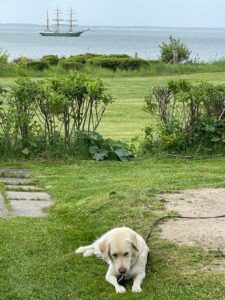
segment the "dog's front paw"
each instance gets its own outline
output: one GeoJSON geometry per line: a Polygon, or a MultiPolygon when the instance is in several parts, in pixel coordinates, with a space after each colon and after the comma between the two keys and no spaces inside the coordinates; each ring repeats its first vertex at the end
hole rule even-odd
{"type": "Polygon", "coordinates": [[[79,254],[84,253],[84,247],[80,247],[74,251],[76,252],[74,253],[79,254]]]}
{"type": "Polygon", "coordinates": [[[138,293],[142,292],[142,288],[139,286],[132,286],[132,292],[134,293],[138,293]]]}
{"type": "Polygon", "coordinates": [[[125,293],[126,291],[126,290],[123,286],[119,285],[116,287],[116,293],[125,293]]]}

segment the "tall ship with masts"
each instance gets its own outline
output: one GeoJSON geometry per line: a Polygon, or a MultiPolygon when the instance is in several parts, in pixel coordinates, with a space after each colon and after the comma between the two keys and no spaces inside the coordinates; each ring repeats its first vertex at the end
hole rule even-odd
{"type": "Polygon", "coordinates": [[[45,30],[40,32],[40,35],[44,36],[65,37],[78,37],[83,33],[86,31],[90,30],[88,29],[82,31],[78,31],[74,30],[74,22],[77,21],[73,19],[74,14],[75,14],[72,8],[71,8],[69,13],[70,17],[68,21],[66,22],[69,22],[69,30],[67,31],[60,31],[61,21],[64,21],[64,19],[61,19],[60,16],[62,14],[58,8],[57,6],[56,15],[56,19],[53,20],[56,22],[56,28],[57,29],[53,30],[50,28],[50,21],[48,11],[47,12],[47,19],[46,28],[45,30]]]}

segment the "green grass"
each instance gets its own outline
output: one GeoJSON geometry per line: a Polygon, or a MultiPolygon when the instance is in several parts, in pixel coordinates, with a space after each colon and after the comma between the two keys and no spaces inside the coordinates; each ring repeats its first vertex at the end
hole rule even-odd
{"type": "MultiPolygon", "coordinates": [[[[225,60],[221,60],[219,61],[204,63],[205,62],[182,64],[169,64],[158,61],[150,61],[148,65],[144,66],[137,70],[121,70],[117,69],[116,71],[87,64],[82,67],[81,71],[85,73],[97,76],[102,78],[107,77],[135,77],[158,76],[179,75],[190,74],[194,74],[214,72],[225,72],[225,60]]],[[[5,65],[1,65],[0,72],[0,77],[16,77],[20,76],[25,77],[45,77],[49,76],[53,74],[59,74],[66,75],[68,71],[63,68],[59,65],[55,66],[50,66],[50,68],[42,71],[30,68],[20,65],[10,64],[5,65]]]]}
{"type": "MultiPolygon", "coordinates": [[[[225,158],[219,158],[197,161],[169,159],[140,158],[128,163],[83,161],[58,162],[42,161],[22,162],[10,161],[0,162],[1,166],[28,168],[32,170],[34,178],[40,186],[49,190],[55,202],[47,218],[0,218],[0,300],[42,300],[113,299],[144,299],[148,300],[195,299],[225,299],[225,276],[223,272],[205,271],[204,267],[214,262],[218,263],[222,259],[217,252],[206,252],[199,248],[189,247],[180,247],[159,239],[157,231],[151,241],[151,259],[148,264],[142,295],[133,295],[130,291],[132,285],[128,284],[128,293],[124,295],[116,295],[114,289],[104,279],[107,268],[105,263],[95,258],[85,258],[74,254],[74,249],[78,246],[91,243],[94,239],[113,227],[125,225],[133,228],[143,235],[147,233],[148,227],[157,217],[166,214],[164,203],[156,199],[155,195],[165,191],[175,191],[189,188],[212,187],[225,187],[225,158]]],[[[143,129],[148,122],[153,122],[142,109],[144,102],[143,97],[148,94],[153,85],[165,83],[168,79],[177,78],[175,75],[166,77],[130,78],[105,78],[104,81],[116,99],[114,104],[110,107],[99,130],[107,137],[119,138],[128,141],[135,135],[143,136],[143,129]]],[[[179,78],[187,78],[191,80],[206,79],[219,82],[225,79],[225,73],[204,74],[179,76],[179,78]]],[[[14,79],[0,78],[0,84],[11,87],[14,79]]]]}
{"type": "Polygon", "coordinates": [[[37,162],[10,164],[10,166],[29,167],[42,186],[47,187],[55,200],[55,204],[47,218],[22,218],[0,219],[0,235],[3,242],[0,246],[0,299],[140,299],[223,299],[224,291],[224,274],[204,271],[203,267],[211,262],[220,260],[215,253],[207,253],[198,248],[184,247],[178,247],[154,237],[151,244],[151,259],[147,268],[147,276],[145,280],[141,296],[133,295],[129,292],[125,295],[121,296],[116,295],[113,288],[103,280],[107,267],[102,261],[94,258],[84,258],[74,254],[74,249],[80,245],[91,243],[97,237],[112,227],[124,225],[132,227],[143,235],[147,232],[148,226],[158,215],[165,214],[163,203],[155,199],[154,195],[160,192],[188,188],[225,186],[225,159],[220,159],[201,162],[150,159],[131,163],[79,161],[70,164],[60,163],[37,162]]]}

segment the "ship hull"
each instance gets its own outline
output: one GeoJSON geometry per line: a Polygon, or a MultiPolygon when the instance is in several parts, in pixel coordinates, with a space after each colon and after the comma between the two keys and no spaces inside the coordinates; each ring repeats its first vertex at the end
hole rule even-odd
{"type": "Polygon", "coordinates": [[[55,37],[78,37],[83,33],[86,31],[85,29],[85,31],[69,32],[46,32],[48,31],[44,32],[40,32],[41,37],[42,36],[55,37]]]}

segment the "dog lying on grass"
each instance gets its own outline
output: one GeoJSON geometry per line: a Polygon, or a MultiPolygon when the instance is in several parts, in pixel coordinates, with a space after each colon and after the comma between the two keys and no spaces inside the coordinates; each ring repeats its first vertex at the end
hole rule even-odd
{"type": "Polygon", "coordinates": [[[132,292],[138,293],[142,291],[141,285],[145,277],[145,271],[149,250],[148,246],[144,240],[141,236],[131,229],[126,227],[121,227],[119,228],[115,228],[111,230],[106,233],[92,244],[88,246],[81,247],[76,250],[76,253],[82,253],[86,257],[91,256],[95,256],[100,257],[109,264],[109,267],[106,276],[106,280],[114,286],[117,293],[123,293],[127,291],[123,286],[118,283],[118,278],[122,276],[128,280],[133,278],[132,292]]]}

